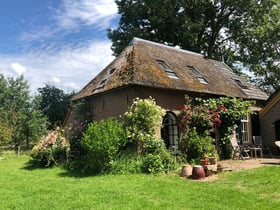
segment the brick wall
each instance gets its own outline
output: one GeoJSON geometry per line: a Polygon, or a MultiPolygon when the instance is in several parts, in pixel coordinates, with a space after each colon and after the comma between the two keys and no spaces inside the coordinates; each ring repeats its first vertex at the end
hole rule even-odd
{"type": "Polygon", "coordinates": [[[261,126],[261,132],[264,144],[269,145],[267,146],[275,147],[274,141],[276,140],[275,133],[275,125],[274,123],[278,120],[280,120],[280,100],[279,102],[275,104],[261,116],[260,120],[261,126]]]}

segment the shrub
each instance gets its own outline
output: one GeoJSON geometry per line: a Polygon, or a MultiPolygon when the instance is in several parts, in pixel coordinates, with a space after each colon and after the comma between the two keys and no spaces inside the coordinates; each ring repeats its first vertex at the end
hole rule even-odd
{"type": "Polygon", "coordinates": [[[58,164],[65,163],[67,158],[68,143],[67,143],[66,139],[63,134],[63,130],[62,130],[58,128],[54,131],[50,132],[47,136],[43,136],[39,142],[34,146],[31,152],[31,156],[33,160],[34,163],[41,166],[49,167],[55,164],[58,164]]]}
{"type": "Polygon", "coordinates": [[[179,141],[181,141],[180,144],[185,146],[180,147],[185,149],[183,150],[182,152],[186,153],[187,157],[187,161],[190,161],[201,158],[202,156],[206,156],[211,153],[211,154],[216,153],[215,147],[213,143],[214,140],[206,133],[202,134],[204,135],[199,135],[196,130],[196,128],[191,128],[187,134],[179,141]]]}
{"type": "Polygon", "coordinates": [[[164,166],[160,155],[158,154],[153,154],[149,153],[144,159],[143,161],[142,170],[145,173],[158,173],[164,171],[164,166]]]}
{"type": "Polygon", "coordinates": [[[147,99],[141,99],[137,98],[124,115],[124,123],[127,128],[130,142],[136,145],[138,154],[143,152],[143,146],[145,143],[145,141],[155,134],[156,128],[161,126],[162,118],[164,114],[164,110],[156,104],[154,99],[151,98],[147,99]]]}
{"type": "Polygon", "coordinates": [[[141,173],[141,169],[143,162],[143,157],[138,155],[136,152],[128,150],[123,150],[125,151],[121,151],[115,160],[111,161],[111,173],[114,174],[132,174],[141,173]]]}
{"type": "Polygon", "coordinates": [[[171,170],[175,169],[175,164],[174,160],[175,160],[170,151],[168,151],[165,147],[163,140],[153,135],[146,139],[146,140],[143,146],[144,154],[142,166],[142,172],[147,173],[155,173],[168,172],[171,170]]]}
{"type": "Polygon", "coordinates": [[[125,144],[127,137],[126,132],[122,125],[116,119],[111,118],[104,120],[98,122],[94,122],[90,123],[82,138],[81,143],[82,148],[85,150],[85,154],[83,158],[83,164],[81,169],[83,173],[102,173],[109,172],[111,168],[112,161],[116,158],[119,151],[121,147],[125,144]]]}

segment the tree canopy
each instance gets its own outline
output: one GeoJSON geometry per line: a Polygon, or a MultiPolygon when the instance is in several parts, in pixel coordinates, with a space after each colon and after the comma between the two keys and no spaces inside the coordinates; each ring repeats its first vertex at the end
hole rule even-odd
{"type": "Polygon", "coordinates": [[[280,84],[279,65],[279,18],[280,20],[279,7],[280,3],[276,0],[247,0],[245,1],[235,0],[167,0],[163,1],[157,0],[116,0],[121,18],[117,29],[108,29],[108,36],[112,42],[112,50],[116,56],[120,53],[133,37],[138,37],[174,46],[179,45],[181,48],[204,54],[213,59],[223,60],[233,68],[235,63],[239,61],[241,64],[237,65],[255,72],[257,76],[262,78],[260,85],[268,90],[276,88],[280,84]]]}
{"type": "Polygon", "coordinates": [[[6,145],[13,144],[18,148],[25,139],[28,148],[29,141],[33,140],[36,141],[38,137],[42,135],[46,131],[46,127],[48,122],[36,105],[36,101],[33,100],[29,93],[29,87],[26,80],[21,76],[17,78],[7,77],[7,78],[0,74],[0,112],[1,116],[0,125],[0,145],[6,145]]]}
{"type": "Polygon", "coordinates": [[[54,128],[62,124],[64,119],[67,112],[68,107],[70,99],[70,98],[73,94],[64,93],[64,91],[59,89],[52,85],[48,84],[47,84],[43,87],[38,89],[40,99],[40,109],[48,118],[50,122],[50,128],[54,128]]]}

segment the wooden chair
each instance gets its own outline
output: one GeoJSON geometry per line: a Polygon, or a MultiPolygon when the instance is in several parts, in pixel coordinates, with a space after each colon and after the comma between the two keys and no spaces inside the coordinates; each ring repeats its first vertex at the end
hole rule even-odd
{"type": "Polygon", "coordinates": [[[252,144],[250,149],[251,153],[251,157],[252,157],[254,153],[255,158],[257,158],[257,152],[259,152],[262,159],[263,155],[263,146],[262,137],[260,136],[253,136],[253,146],[252,144]]]}
{"type": "Polygon", "coordinates": [[[237,143],[237,139],[235,138],[233,138],[229,141],[231,141],[232,148],[233,150],[232,159],[241,159],[243,160],[248,159],[250,158],[250,154],[249,156],[250,149],[248,147],[240,145],[237,143]]]}

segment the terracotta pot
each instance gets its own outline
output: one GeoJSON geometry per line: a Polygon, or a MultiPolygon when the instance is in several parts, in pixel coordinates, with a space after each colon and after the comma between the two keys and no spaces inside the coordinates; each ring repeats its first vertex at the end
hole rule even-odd
{"type": "Polygon", "coordinates": [[[183,165],[181,171],[180,176],[183,177],[188,177],[192,175],[192,166],[187,164],[185,165],[183,165]]]}
{"type": "Polygon", "coordinates": [[[199,165],[197,165],[193,167],[192,172],[192,179],[197,179],[195,180],[200,179],[206,178],[205,177],[205,172],[203,166],[199,165]]]}
{"type": "Polygon", "coordinates": [[[206,159],[200,159],[200,164],[203,165],[201,166],[208,165],[208,160],[209,162],[208,158],[204,158],[206,159]]]}
{"type": "Polygon", "coordinates": [[[216,157],[209,157],[209,162],[211,165],[215,165],[217,162],[217,161],[216,157]]]}

